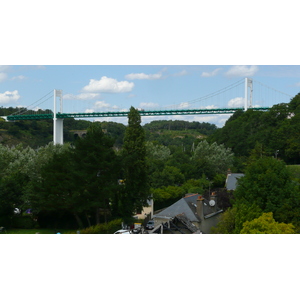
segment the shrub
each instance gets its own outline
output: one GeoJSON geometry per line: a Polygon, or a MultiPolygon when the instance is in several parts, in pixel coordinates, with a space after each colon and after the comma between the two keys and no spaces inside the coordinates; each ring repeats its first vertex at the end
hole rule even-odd
{"type": "Polygon", "coordinates": [[[12,220],[11,222],[11,217],[9,216],[0,216],[0,227],[10,228],[11,226],[12,220]]]}
{"type": "Polygon", "coordinates": [[[36,222],[33,220],[31,216],[14,216],[12,220],[12,227],[14,228],[31,229],[35,227],[36,226],[36,222]]]}
{"type": "Polygon", "coordinates": [[[82,234],[111,234],[120,229],[122,222],[122,220],[120,219],[115,219],[117,220],[113,220],[107,223],[98,224],[84,229],[79,231],[82,234]]]}

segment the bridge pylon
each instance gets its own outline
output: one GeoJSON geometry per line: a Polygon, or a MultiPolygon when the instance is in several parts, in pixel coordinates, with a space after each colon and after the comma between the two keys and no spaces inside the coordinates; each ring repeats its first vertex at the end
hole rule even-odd
{"type": "Polygon", "coordinates": [[[58,90],[54,89],[54,103],[53,122],[53,141],[54,145],[59,144],[63,144],[63,119],[61,118],[57,118],[57,98],[59,98],[60,104],[59,109],[59,113],[63,113],[63,107],[62,90],[58,90]]]}
{"type": "Polygon", "coordinates": [[[244,109],[246,112],[248,108],[252,108],[253,94],[253,83],[252,79],[248,78],[245,78],[245,94],[244,105],[244,109]],[[250,95],[249,92],[249,88],[250,90],[250,95]]]}

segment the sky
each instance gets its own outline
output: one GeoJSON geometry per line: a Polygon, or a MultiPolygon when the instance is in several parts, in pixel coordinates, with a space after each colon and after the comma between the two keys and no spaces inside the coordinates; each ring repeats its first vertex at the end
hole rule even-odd
{"type": "MultiPolygon", "coordinates": [[[[63,112],[88,112],[125,111],[132,107],[148,110],[175,109],[229,107],[243,107],[244,91],[244,78],[253,78],[253,101],[256,106],[268,106],[283,102],[287,102],[300,91],[300,66],[290,65],[267,66],[263,65],[1,65],[0,70],[0,105],[4,107],[15,107],[20,106],[32,109],[53,109],[53,89],[59,89],[63,90],[63,112]],[[222,93],[216,98],[212,94],[237,83],[239,87],[227,93],[222,93]],[[260,97],[259,90],[269,95],[264,96],[269,103],[255,102],[256,98],[260,97]],[[200,99],[208,95],[212,95],[205,101],[200,99]],[[43,101],[48,98],[42,105],[38,103],[43,101]],[[278,100],[276,95],[280,96],[278,100]]],[[[148,123],[154,120],[163,119],[195,121],[212,123],[221,128],[230,115],[194,115],[192,116],[176,116],[142,117],[142,123],[148,123]]],[[[102,118],[93,120],[120,122],[127,125],[127,118],[102,118]]]]}
{"type": "MultiPolygon", "coordinates": [[[[227,87],[248,77],[253,79],[254,106],[262,105],[261,96],[256,94],[263,85],[289,96],[280,99],[273,95],[263,96],[270,101],[264,106],[270,106],[282,102],[286,102],[300,91],[300,59],[294,37],[298,35],[297,10],[287,9],[293,5],[293,0],[287,0],[285,8],[270,1],[265,2],[254,0],[245,8],[241,1],[230,0],[226,1],[213,0],[204,5],[192,0],[188,0],[183,4],[179,1],[158,1],[144,2],[133,0],[126,2],[118,0],[102,3],[98,6],[96,1],[88,0],[82,6],[80,2],[72,2],[72,7],[65,1],[54,0],[42,5],[37,1],[30,0],[25,3],[18,1],[18,9],[14,10],[15,0],[5,4],[6,11],[14,11],[14,18],[19,22],[12,22],[9,14],[4,14],[0,21],[3,31],[0,52],[0,106],[27,106],[31,105],[55,89],[63,90],[64,112],[86,112],[127,110],[132,106],[143,109],[198,108],[190,103],[206,108],[241,106],[244,95],[243,84],[240,90],[222,99],[211,98],[205,102],[197,103],[199,99],[227,87]],[[268,12],[272,2],[272,15],[268,12]],[[35,10],[27,9],[34,6],[35,10]]],[[[167,118],[212,123],[222,127],[230,115],[196,115],[194,116],[177,116],[167,118]]],[[[127,118],[102,119],[106,120],[127,124],[127,118]]],[[[141,122],[146,123],[163,118],[143,117],[141,122]]],[[[44,108],[38,105],[31,109],[44,108]]],[[[49,103],[48,108],[52,108],[53,104],[49,103]]]]}

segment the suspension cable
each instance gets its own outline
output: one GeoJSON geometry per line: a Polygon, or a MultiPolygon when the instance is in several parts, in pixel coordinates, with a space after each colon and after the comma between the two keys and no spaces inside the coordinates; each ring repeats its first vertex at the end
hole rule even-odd
{"type": "Polygon", "coordinates": [[[36,106],[43,103],[48,100],[53,96],[53,94],[45,100],[39,103],[38,102],[40,101],[51,93],[53,93],[53,90],[51,90],[51,91],[36,101],[30,105],[26,107],[21,108],[17,111],[11,114],[12,115],[19,115],[26,112],[26,111],[30,109],[27,109],[35,104],[36,104],[36,106]]]}

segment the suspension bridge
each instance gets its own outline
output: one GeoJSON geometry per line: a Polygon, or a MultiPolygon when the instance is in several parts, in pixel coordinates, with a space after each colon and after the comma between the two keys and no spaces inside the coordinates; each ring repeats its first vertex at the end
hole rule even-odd
{"type": "MultiPolygon", "coordinates": [[[[277,103],[288,102],[292,96],[276,90],[263,84],[249,78],[245,78],[231,85],[205,96],[186,102],[181,102],[180,104],[158,108],[154,110],[139,109],[139,112],[142,117],[153,116],[195,115],[228,114],[232,114],[239,110],[245,110],[249,109],[263,111],[267,111],[271,105],[264,103],[268,100],[272,99],[273,103],[277,103]],[[253,88],[255,82],[255,93],[253,88]]],[[[63,112],[63,95],[62,90],[55,89],[28,107],[22,108],[18,111],[4,118],[8,121],[33,120],[53,119],[53,140],[54,144],[63,144],[63,120],[67,118],[93,118],[116,117],[127,117],[129,110],[125,110],[98,112],[87,108],[84,112],[79,112],[73,107],[67,109],[68,113],[63,112]],[[53,110],[39,108],[41,104],[49,100],[53,98],[53,110]],[[56,104],[59,100],[59,105],[56,104]]]]}

